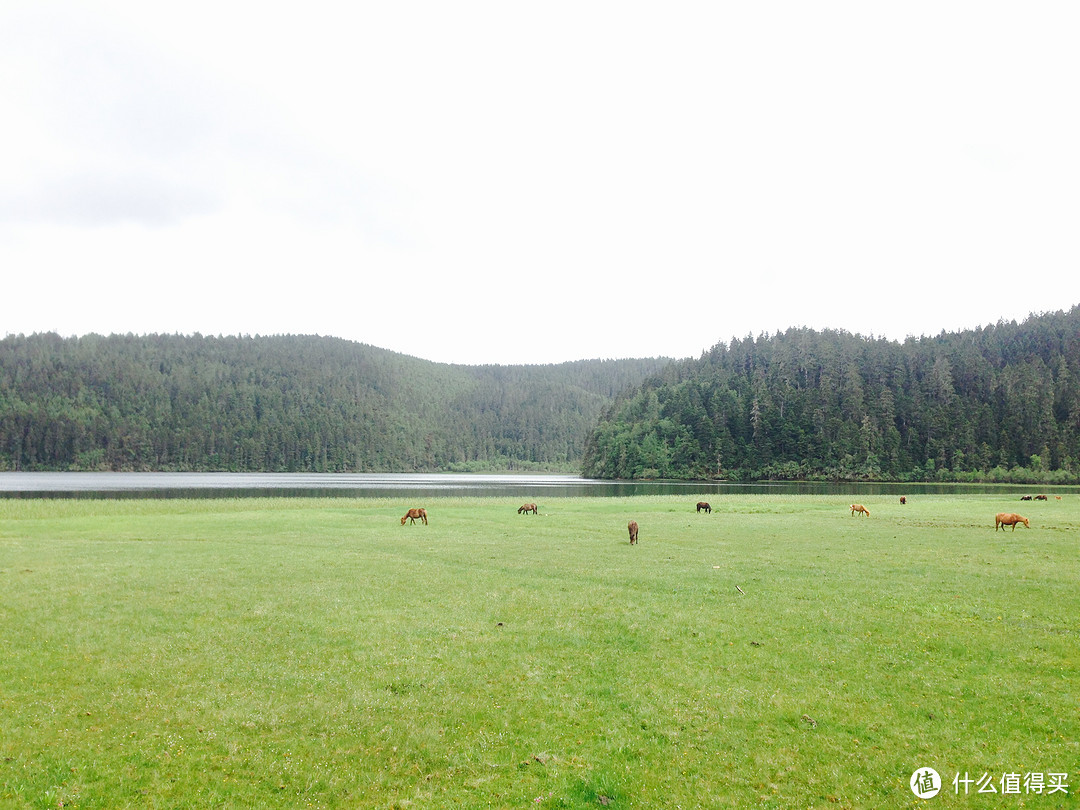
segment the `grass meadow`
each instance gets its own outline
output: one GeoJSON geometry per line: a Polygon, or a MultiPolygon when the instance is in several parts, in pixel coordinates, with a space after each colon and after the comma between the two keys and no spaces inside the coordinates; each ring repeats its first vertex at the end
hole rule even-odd
{"type": "Polygon", "coordinates": [[[710,495],[713,514],[694,513],[695,496],[540,499],[540,515],[520,515],[506,498],[434,498],[420,504],[377,499],[0,500],[0,807],[731,808],[1077,807],[1080,795],[1080,495],[1027,504],[1005,494],[863,498],[872,516],[852,517],[847,500],[832,496],[710,495]],[[914,771],[929,767],[940,773],[945,786],[933,800],[918,799],[908,785],[914,771]],[[1031,519],[1031,530],[993,531],[997,511],[1020,511],[1031,519]],[[400,525],[409,506],[426,506],[431,524],[400,525]],[[629,546],[626,522],[640,523],[640,545],[629,546]]]}

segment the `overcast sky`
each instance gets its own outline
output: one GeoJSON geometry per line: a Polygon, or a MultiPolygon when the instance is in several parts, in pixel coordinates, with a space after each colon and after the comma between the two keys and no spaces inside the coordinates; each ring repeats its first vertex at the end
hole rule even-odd
{"type": "Polygon", "coordinates": [[[346,338],[444,363],[543,363],[599,357],[694,356],[722,341],[803,326],[901,339],[1027,317],[1080,304],[1080,4],[1073,2],[804,2],[512,2],[191,2],[0,2],[0,264],[4,278],[0,333],[320,334],[346,338]]]}

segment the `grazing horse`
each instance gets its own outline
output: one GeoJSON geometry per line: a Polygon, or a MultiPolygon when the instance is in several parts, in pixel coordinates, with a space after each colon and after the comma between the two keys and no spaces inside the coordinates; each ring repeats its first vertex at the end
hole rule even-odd
{"type": "Polygon", "coordinates": [[[638,524],[635,520],[628,521],[629,541],[631,545],[636,544],[638,539],[638,524]]]}
{"type": "Polygon", "coordinates": [[[1049,500],[1047,496],[1043,494],[1040,494],[1035,496],[1034,500],[1039,500],[1044,501],[1049,500]]]}
{"type": "Polygon", "coordinates": [[[529,513],[538,514],[538,509],[537,504],[533,503],[523,504],[518,510],[518,514],[529,513]]]}
{"type": "Polygon", "coordinates": [[[1017,523],[1022,523],[1026,528],[1030,528],[1029,519],[1018,514],[1012,513],[998,513],[995,517],[995,532],[999,527],[1004,531],[1005,525],[1011,525],[1014,532],[1017,523]]]}
{"type": "Polygon", "coordinates": [[[906,503],[906,497],[904,496],[900,496],[899,501],[900,505],[905,505],[906,503]]]}
{"type": "Polygon", "coordinates": [[[411,508],[401,519],[401,525],[405,524],[406,520],[410,520],[410,525],[414,524],[416,519],[420,519],[424,525],[428,525],[428,520],[426,510],[422,508],[411,508]]]}
{"type": "Polygon", "coordinates": [[[1020,498],[1021,501],[1030,501],[1032,500],[1032,496],[1028,495],[1025,495],[1020,498]]]}
{"type": "Polygon", "coordinates": [[[711,505],[707,502],[698,502],[696,505],[696,511],[700,512],[704,510],[707,513],[711,513],[711,505]]]}
{"type": "Polygon", "coordinates": [[[860,504],[851,504],[851,513],[853,517],[857,513],[861,513],[868,517],[870,516],[869,510],[864,506],[860,504]]]}

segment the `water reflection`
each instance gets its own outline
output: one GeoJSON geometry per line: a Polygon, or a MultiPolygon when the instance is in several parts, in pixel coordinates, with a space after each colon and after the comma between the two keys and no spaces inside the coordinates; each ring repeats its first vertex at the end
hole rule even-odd
{"type": "MultiPolygon", "coordinates": [[[[452,495],[531,498],[587,496],[609,497],[694,494],[823,494],[894,495],[999,493],[1003,489],[1020,491],[1026,488],[989,485],[875,483],[871,484],[789,483],[736,484],[717,482],[648,481],[604,481],[569,475],[525,474],[394,474],[365,473],[339,474],[245,473],[4,472],[0,474],[0,498],[108,498],[321,497],[399,497],[420,498],[452,495]]],[[[1078,487],[1054,487],[1054,492],[1080,492],[1078,487]]]]}

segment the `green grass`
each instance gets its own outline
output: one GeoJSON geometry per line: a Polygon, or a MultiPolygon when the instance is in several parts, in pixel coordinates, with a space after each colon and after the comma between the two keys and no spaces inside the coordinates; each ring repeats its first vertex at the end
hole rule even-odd
{"type": "Polygon", "coordinates": [[[697,496],[541,499],[539,516],[516,514],[517,501],[442,497],[417,504],[370,499],[2,500],[0,512],[0,807],[180,807],[885,808],[925,806],[907,786],[914,769],[933,766],[947,781],[932,807],[1073,807],[1080,792],[1080,496],[1021,505],[1009,496],[920,496],[903,508],[892,498],[863,499],[873,516],[854,518],[842,497],[709,495],[714,514],[695,514],[697,496]],[[1068,772],[1069,794],[957,796],[951,783],[956,773],[1068,772]],[[1017,510],[1031,518],[1032,529],[994,533],[993,513],[1017,510]],[[400,526],[398,519],[410,505],[426,505],[431,525],[400,526]],[[640,545],[629,547],[625,523],[632,517],[641,525],[640,545]]]}

